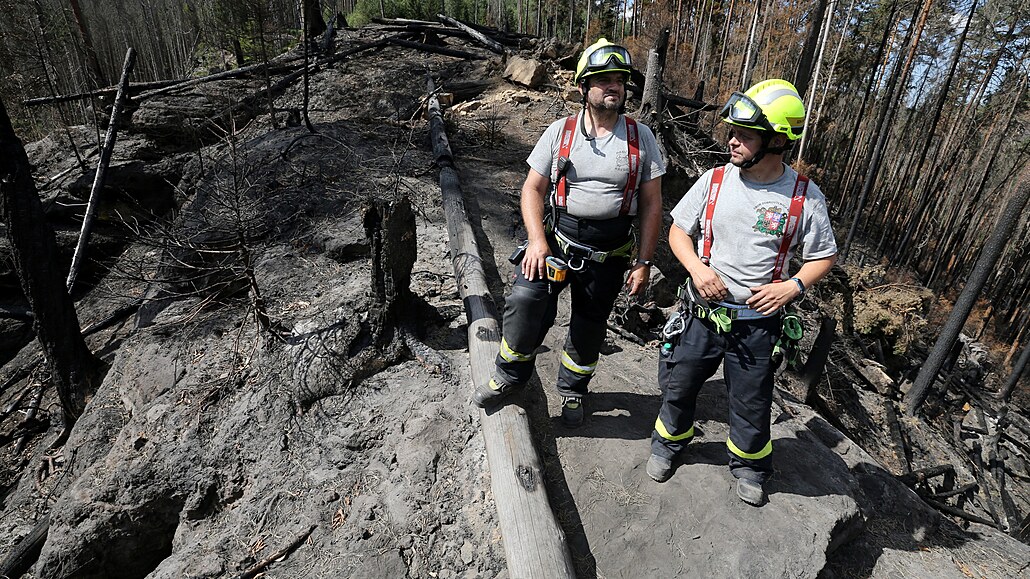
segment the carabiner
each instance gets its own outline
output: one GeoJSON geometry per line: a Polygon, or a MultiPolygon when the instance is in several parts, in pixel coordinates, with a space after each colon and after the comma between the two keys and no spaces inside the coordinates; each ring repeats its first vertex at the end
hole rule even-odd
{"type": "Polygon", "coordinates": [[[670,340],[674,337],[682,333],[685,329],[685,324],[684,317],[681,312],[677,311],[670,316],[662,331],[662,335],[666,340],[670,340]]]}

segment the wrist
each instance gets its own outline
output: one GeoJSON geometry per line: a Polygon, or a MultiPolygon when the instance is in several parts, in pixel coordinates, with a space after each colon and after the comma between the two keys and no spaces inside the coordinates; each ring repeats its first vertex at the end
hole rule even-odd
{"type": "Polygon", "coordinates": [[[650,267],[653,265],[653,261],[649,259],[644,259],[638,258],[635,263],[635,265],[641,265],[645,266],[650,267]]]}
{"type": "Polygon", "coordinates": [[[799,290],[798,297],[804,296],[806,292],[806,287],[802,281],[797,277],[792,277],[790,281],[794,282],[797,286],[799,290]]]}

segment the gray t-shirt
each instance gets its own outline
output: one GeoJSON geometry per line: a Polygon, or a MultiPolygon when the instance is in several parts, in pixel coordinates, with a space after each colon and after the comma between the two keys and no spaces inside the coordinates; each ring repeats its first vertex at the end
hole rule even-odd
{"type": "MultiPolygon", "coordinates": [[[[567,199],[567,209],[570,214],[580,218],[605,219],[617,217],[622,203],[623,193],[629,173],[629,159],[625,115],[620,115],[613,132],[606,136],[587,141],[580,130],[581,119],[577,116],[575,133],[569,156],[571,165],[566,174],[569,187],[567,199]]],[[[527,160],[532,169],[554,181],[556,177],[561,135],[565,118],[553,122],[542,135],[527,160]]],[[[638,121],[638,140],[640,152],[640,168],[637,181],[638,185],[663,175],[666,171],[653,132],[646,126],[638,121]]],[[[638,194],[633,200],[629,213],[634,216],[637,212],[638,194]]]]}
{"type": "MultiPolygon", "coordinates": [[[[743,177],[739,168],[729,163],[726,168],[713,216],[713,228],[710,266],[719,274],[731,294],[730,302],[743,303],[752,296],[749,288],[769,283],[782,240],[783,232],[798,173],[785,164],[783,176],[771,183],[752,182],[743,177]]],[[[828,214],[825,196],[811,180],[807,186],[800,224],[793,237],[787,258],[788,263],[800,244],[802,258],[806,261],[830,257],[838,252],[828,214]]],[[[709,170],[699,178],[671,212],[675,224],[695,239],[698,257],[703,253],[702,227],[713,171],[709,170]]],[[[786,265],[781,274],[782,279],[790,278],[786,265]]]]}

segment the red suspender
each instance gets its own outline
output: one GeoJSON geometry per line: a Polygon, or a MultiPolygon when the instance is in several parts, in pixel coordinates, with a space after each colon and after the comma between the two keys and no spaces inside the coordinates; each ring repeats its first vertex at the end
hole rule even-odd
{"type": "Polygon", "coordinates": [[[622,204],[620,210],[620,215],[628,215],[632,202],[634,196],[637,190],[637,178],[639,171],[639,140],[636,121],[625,116],[627,134],[628,150],[629,172],[628,177],[624,191],[622,204]]]}
{"type": "MultiPolygon", "coordinates": [[[[773,281],[779,280],[786,262],[786,258],[791,242],[799,224],[809,180],[806,176],[799,174],[792,198],[779,250],[774,265],[772,276],[773,281]]],[[[701,260],[706,266],[710,263],[713,232],[712,225],[714,211],[723,180],[725,166],[715,168],[713,173],[705,211],[705,216],[703,224],[703,248],[701,260]]]]}
{"type": "Polygon", "coordinates": [[[700,259],[705,265],[709,264],[711,256],[712,236],[713,238],[712,224],[715,207],[722,183],[725,169],[724,165],[714,169],[705,211],[705,216],[703,224],[703,252],[700,259]]]}
{"type": "MultiPolygon", "coordinates": [[[[559,159],[563,158],[568,159],[570,154],[571,146],[574,139],[577,115],[567,117],[561,134],[561,138],[559,150],[559,159]]],[[[555,203],[556,207],[564,207],[567,205],[566,198],[568,187],[566,175],[567,170],[559,176],[555,192],[556,198],[555,203]]]]}
{"type": "Polygon", "coordinates": [[[783,236],[772,274],[772,280],[776,281],[780,280],[783,268],[786,264],[786,257],[790,244],[799,224],[804,202],[807,187],[809,179],[803,175],[799,175],[796,183],[783,236]]]}
{"type": "MultiPolygon", "coordinates": [[[[636,121],[625,116],[627,133],[629,172],[620,209],[620,215],[627,215],[630,210],[633,198],[636,192],[640,160],[639,138],[636,121]]],[[[576,128],[577,114],[567,117],[562,131],[559,149],[559,158],[569,158],[576,128]]],[[[558,208],[567,206],[567,200],[568,186],[566,174],[562,173],[559,177],[555,193],[555,204],[558,208]]]]}

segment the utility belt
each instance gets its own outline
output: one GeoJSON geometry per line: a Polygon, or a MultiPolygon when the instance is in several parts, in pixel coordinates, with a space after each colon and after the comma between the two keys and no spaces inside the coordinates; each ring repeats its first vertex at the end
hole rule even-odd
{"type": "Polygon", "coordinates": [[[565,255],[569,269],[576,271],[582,270],[588,260],[603,264],[608,258],[630,257],[636,244],[635,234],[629,236],[628,240],[620,246],[610,250],[603,251],[591,246],[579,242],[562,233],[554,224],[554,217],[544,219],[544,224],[547,231],[553,235],[559,247],[565,255]]]}
{"type": "Polygon", "coordinates": [[[559,246],[566,257],[569,268],[579,272],[584,266],[586,261],[592,261],[603,264],[609,257],[615,258],[631,256],[636,240],[632,236],[624,245],[609,251],[601,251],[589,246],[581,244],[567,237],[557,230],[551,230],[559,246]]]}
{"type": "MultiPolygon", "coordinates": [[[[774,346],[772,354],[773,366],[778,367],[785,359],[790,367],[795,367],[799,364],[800,343],[804,335],[803,323],[798,313],[781,311],[768,315],[763,315],[747,306],[718,302],[714,306],[699,296],[689,277],[686,282],[677,288],[677,296],[682,300],[687,312],[698,319],[711,321],[718,333],[729,333],[734,321],[761,319],[781,315],[781,333],[774,346]]],[[[686,329],[685,313],[677,311],[670,316],[662,331],[663,343],[661,348],[671,350],[676,337],[686,329]]]]}
{"type": "Polygon", "coordinates": [[[734,321],[752,320],[769,318],[779,313],[765,315],[746,305],[736,304],[725,302],[709,302],[700,296],[689,277],[684,284],[677,287],[677,296],[681,299],[690,315],[701,320],[708,320],[712,322],[719,333],[729,332],[734,321]]]}

